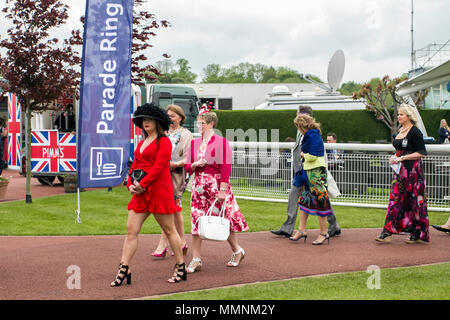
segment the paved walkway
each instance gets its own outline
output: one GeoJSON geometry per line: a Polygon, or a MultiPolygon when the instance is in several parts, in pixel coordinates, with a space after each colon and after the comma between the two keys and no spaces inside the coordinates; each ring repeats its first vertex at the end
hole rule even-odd
{"type": "MultiPolygon", "coordinates": [[[[132,264],[132,285],[110,289],[109,284],[115,277],[121,253],[124,236],[33,237],[23,236],[8,236],[0,237],[0,274],[3,275],[0,284],[0,300],[55,299],[61,300],[84,299],[92,300],[115,299],[131,299],[178,292],[265,281],[288,279],[306,276],[355,271],[366,271],[368,266],[375,265],[384,268],[419,265],[446,262],[450,261],[450,236],[432,229],[431,236],[432,242],[428,244],[410,245],[403,242],[404,236],[395,236],[391,244],[380,244],[373,240],[379,233],[381,229],[349,229],[343,231],[342,236],[331,239],[330,245],[312,246],[311,242],[318,234],[318,230],[310,230],[307,242],[293,242],[284,237],[277,237],[268,232],[245,233],[237,235],[241,245],[246,251],[246,258],[238,268],[227,268],[226,264],[231,254],[228,244],[221,242],[204,242],[203,251],[203,259],[204,265],[202,271],[188,276],[188,281],[176,284],[167,284],[174,262],[174,257],[167,257],[162,260],[153,260],[150,255],[159,240],[159,235],[140,235],[139,247],[132,264]],[[73,280],[74,270],[80,273],[80,289],[69,289],[67,284],[77,285],[73,280]]],[[[6,200],[25,199],[24,178],[19,176],[15,172],[7,171],[2,176],[12,176],[6,200]]],[[[62,185],[51,187],[42,185],[33,178],[32,189],[32,197],[47,196],[64,192],[62,185]]],[[[186,258],[187,264],[192,257],[190,250],[186,258]]],[[[189,245],[192,240],[187,236],[189,245]]]]}
{"type": "MultiPolygon", "coordinates": [[[[450,236],[431,230],[431,237],[433,242],[429,244],[409,245],[403,242],[404,236],[396,236],[391,244],[379,244],[373,240],[380,230],[374,229],[352,229],[343,231],[342,236],[332,239],[329,245],[313,246],[309,240],[305,243],[288,241],[288,239],[274,236],[268,232],[245,233],[238,235],[241,246],[246,250],[247,256],[238,268],[227,268],[226,264],[231,254],[228,244],[221,242],[204,242],[203,270],[188,276],[188,281],[176,284],[167,283],[174,261],[173,257],[157,260],[152,259],[150,254],[156,246],[159,239],[159,235],[140,235],[139,246],[131,267],[133,284],[111,289],[108,284],[116,277],[124,236],[34,237],[0,237],[0,272],[3,276],[0,282],[0,299],[130,299],[178,292],[265,281],[288,279],[299,277],[332,273],[356,271],[366,271],[368,266],[373,265],[385,268],[437,263],[450,261],[450,236]],[[76,266],[80,272],[80,289],[68,289],[67,283],[75,283],[69,277],[75,273],[69,266],[76,266]]],[[[309,234],[312,240],[317,236],[319,230],[311,230],[309,234]]],[[[188,251],[187,262],[192,258],[188,251]]]]}
{"type": "MultiPolygon", "coordinates": [[[[6,194],[5,198],[0,200],[0,202],[8,201],[21,200],[25,200],[26,190],[26,178],[20,175],[18,171],[8,170],[3,170],[2,177],[7,178],[10,180],[6,194]]],[[[36,198],[41,197],[50,196],[64,193],[64,187],[62,183],[56,178],[54,182],[54,186],[43,185],[35,178],[31,178],[31,192],[32,198],[36,198]]]]}

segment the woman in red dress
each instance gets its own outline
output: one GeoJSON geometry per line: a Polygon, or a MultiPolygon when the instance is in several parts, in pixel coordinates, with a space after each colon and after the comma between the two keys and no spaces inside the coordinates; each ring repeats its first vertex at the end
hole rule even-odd
{"type": "Polygon", "coordinates": [[[167,236],[175,257],[176,262],[173,276],[167,281],[174,283],[186,279],[186,270],[182,252],[182,243],[174,225],[174,214],[182,209],[175,204],[173,187],[169,168],[172,149],[171,142],[164,132],[169,128],[170,120],[163,110],[151,104],[145,104],[137,108],[132,122],[143,130],[145,137],[137,146],[134,155],[135,159],[130,169],[127,187],[133,197],[128,205],[128,211],[127,234],[124,242],[119,271],[115,280],[111,283],[111,287],[120,286],[126,278],[127,284],[131,284],[131,273],[129,265],[137,249],[138,243],[138,235],[145,220],[151,213],[167,236]],[[147,174],[138,181],[131,178],[133,171],[141,169],[147,174]]]}

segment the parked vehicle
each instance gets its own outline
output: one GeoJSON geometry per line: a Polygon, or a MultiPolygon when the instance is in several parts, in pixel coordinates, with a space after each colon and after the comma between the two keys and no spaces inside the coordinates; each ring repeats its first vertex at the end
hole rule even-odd
{"type": "Polygon", "coordinates": [[[181,107],[185,113],[186,119],[184,126],[192,132],[194,132],[196,119],[200,108],[199,100],[194,89],[186,86],[166,84],[151,84],[146,86],[147,92],[147,102],[151,102],[160,107],[165,109],[170,104],[175,104],[181,107]]]}
{"type": "MultiPolygon", "coordinates": [[[[57,102],[65,111],[49,112],[49,117],[41,115],[36,117],[36,126],[32,129],[31,142],[31,173],[40,183],[52,185],[56,178],[63,183],[65,175],[76,173],[76,120],[76,111],[79,102],[71,98],[59,98],[57,102]]],[[[178,85],[171,85],[153,84],[146,87],[132,86],[132,94],[130,108],[130,122],[133,113],[137,107],[146,101],[165,109],[170,104],[178,105],[185,111],[186,117],[185,127],[194,132],[196,118],[199,111],[199,101],[194,89],[178,85]]],[[[130,161],[134,158],[134,150],[141,138],[141,133],[140,129],[132,125],[131,132],[130,161]]],[[[25,151],[25,139],[22,131],[21,136],[22,145],[18,151],[21,155],[20,172],[22,176],[26,174],[25,164],[27,155],[25,151]]],[[[18,115],[18,123],[22,120],[18,115]]]]}

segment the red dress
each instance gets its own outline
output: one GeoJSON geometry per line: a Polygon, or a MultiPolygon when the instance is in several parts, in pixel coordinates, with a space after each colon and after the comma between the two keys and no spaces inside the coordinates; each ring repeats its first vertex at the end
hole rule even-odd
{"type": "MultiPolygon", "coordinates": [[[[152,142],[141,152],[141,146],[145,140],[140,141],[136,149],[134,155],[135,158],[130,170],[130,175],[133,170],[138,169],[144,170],[147,174],[141,181],[140,185],[146,189],[145,193],[138,195],[133,195],[131,200],[128,205],[128,210],[132,210],[138,213],[142,213],[173,214],[182,210],[180,207],[175,204],[173,186],[169,167],[171,158],[172,146],[170,139],[167,137],[161,137],[158,143],[156,139],[152,142]]],[[[130,176],[127,182],[127,187],[132,185],[130,176]]]]}

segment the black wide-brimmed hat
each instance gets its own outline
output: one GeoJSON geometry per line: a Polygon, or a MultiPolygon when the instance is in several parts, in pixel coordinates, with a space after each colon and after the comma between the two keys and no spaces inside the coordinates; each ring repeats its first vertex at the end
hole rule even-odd
{"type": "Polygon", "coordinates": [[[158,122],[159,122],[161,126],[166,132],[169,128],[171,121],[165,110],[158,107],[151,103],[147,103],[138,107],[134,113],[133,118],[133,123],[137,126],[142,129],[142,123],[144,118],[148,118],[153,119],[158,122]]]}

